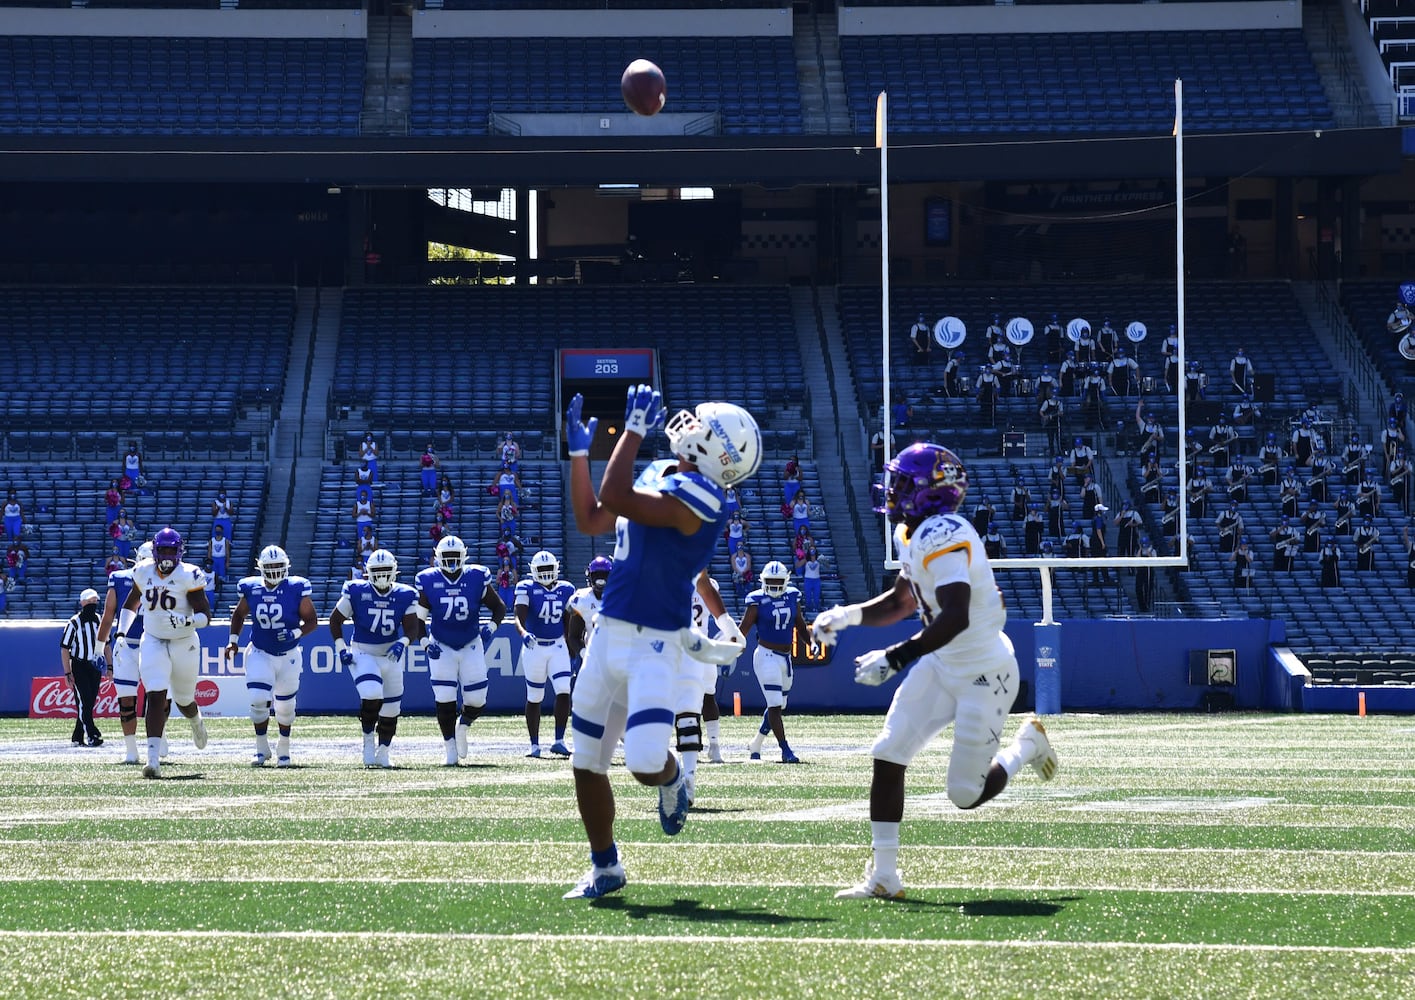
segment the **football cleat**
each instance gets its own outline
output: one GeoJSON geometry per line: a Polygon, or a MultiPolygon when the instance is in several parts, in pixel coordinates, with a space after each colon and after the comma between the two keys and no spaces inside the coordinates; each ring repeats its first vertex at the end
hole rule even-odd
{"type": "Polygon", "coordinates": [[[661,828],[667,836],[674,836],[681,832],[686,823],[690,801],[686,778],[679,764],[678,778],[658,788],[658,809],[661,828]]]}
{"type": "Polygon", "coordinates": [[[627,883],[626,875],[622,865],[616,864],[605,868],[594,867],[576,886],[563,895],[564,900],[580,898],[593,899],[601,898],[622,889],[627,883]]]}
{"type": "Polygon", "coordinates": [[[781,763],[786,764],[800,764],[800,760],[789,747],[783,747],[781,754],[781,763]]]}
{"type": "Polygon", "coordinates": [[[710,763],[723,763],[724,759],[721,752],[721,748],[718,741],[712,740],[709,744],[707,760],[710,763]]]}
{"type": "Polygon", "coordinates": [[[539,745],[532,745],[527,755],[528,758],[533,758],[537,759],[542,757],[542,751],[539,745]]]}
{"type": "Polygon", "coordinates": [[[468,754],[468,731],[469,727],[465,721],[459,718],[455,727],[455,743],[457,760],[464,760],[468,754]]]}
{"type": "Polygon", "coordinates": [[[688,806],[691,807],[695,801],[695,795],[696,787],[694,775],[685,775],[683,779],[685,788],[687,795],[688,806]]]}
{"type": "Polygon", "coordinates": [[[292,766],[292,760],[290,756],[286,755],[277,757],[276,766],[279,768],[288,768],[292,766]]]}
{"type": "Polygon", "coordinates": [[[567,758],[571,756],[571,752],[563,741],[555,741],[550,748],[550,753],[556,756],[567,758]]]}
{"type": "Polygon", "coordinates": [[[159,755],[159,759],[166,760],[169,755],[169,744],[166,736],[164,735],[160,738],[159,755]]]}
{"type": "Polygon", "coordinates": [[[199,713],[190,719],[193,741],[195,748],[199,750],[206,748],[208,741],[208,735],[204,720],[199,713]]]}
{"type": "Polygon", "coordinates": [[[760,751],[755,750],[750,752],[749,756],[749,760],[754,761],[760,761],[762,758],[760,751]]]}
{"type": "Polygon", "coordinates": [[[122,765],[137,765],[139,761],[136,755],[127,755],[118,762],[122,765]]]}
{"type": "Polygon", "coordinates": [[[1019,729],[1016,738],[1016,743],[1029,745],[1025,760],[1042,779],[1049,781],[1056,775],[1059,765],[1058,757],[1051,746],[1046,731],[1037,715],[1030,715],[1019,729]]]}
{"type": "Polygon", "coordinates": [[[379,745],[375,751],[373,763],[376,768],[390,769],[394,766],[390,763],[389,748],[387,745],[379,745]]]}
{"type": "Polygon", "coordinates": [[[889,876],[880,876],[875,873],[872,861],[866,868],[863,882],[835,893],[837,899],[876,899],[897,900],[905,898],[905,892],[900,879],[897,873],[889,876]]]}
{"type": "Polygon", "coordinates": [[[459,760],[458,753],[455,739],[446,742],[445,751],[444,767],[457,767],[459,760]]]}
{"type": "Polygon", "coordinates": [[[160,778],[160,765],[157,763],[149,763],[143,767],[142,774],[144,778],[155,779],[160,778]]]}
{"type": "Polygon", "coordinates": [[[375,765],[376,747],[373,733],[364,734],[363,741],[363,763],[365,767],[371,767],[375,765]]]}
{"type": "Polygon", "coordinates": [[[263,767],[269,759],[269,754],[257,751],[254,755],[250,763],[251,767],[263,767]]]}

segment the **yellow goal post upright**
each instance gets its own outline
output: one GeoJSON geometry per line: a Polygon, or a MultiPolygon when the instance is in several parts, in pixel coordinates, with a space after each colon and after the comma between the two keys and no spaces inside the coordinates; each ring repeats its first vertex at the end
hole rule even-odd
{"type": "MultiPolygon", "coordinates": [[[[1182,79],[1174,80],[1174,224],[1175,254],[1178,415],[1176,454],[1179,510],[1178,553],[1172,556],[1077,558],[1002,558],[991,561],[995,570],[1034,570],[1040,573],[1042,602],[1041,620],[1034,623],[1035,683],[1036,710],[1041,714],[1061,714],[1061,628],[1053,613],[1052,570],[1057,569],[1075,570],[1092,568],[1181,567],[1188,563],[1188,471],[1184,457],[1188,426],[1182,374],[1187,370],[1185,351],[1185,311],[1183,89],[1182,79]]],[[[875,143],[880,155],[879,178],[881,269],[881,342],[884,404],[880,413],[885,463],[891,458],[891,385],[889,191],[888,100],[886,91],[879,93],[876,106],[875,143]]],[[[884,567],[897,571],[902,565],[894,548],[890,524],[886,521],[883,526],[884,567]]]]}

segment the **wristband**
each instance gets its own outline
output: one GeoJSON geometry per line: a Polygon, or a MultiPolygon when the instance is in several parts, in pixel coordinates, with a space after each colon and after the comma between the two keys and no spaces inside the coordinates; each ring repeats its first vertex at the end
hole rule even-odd
{"type": "Polygon", "coordinates": [[[229,636],[228,646],[239,646],[239,633],[234,633],[229,636]]]}
{"type": "Polygon", "coordinates": [[[885,649],[887,661],[893,671],[898,672],[920,657],[925,651],[920,648],[922,644],[914,636],[885,649]]]}
{"type": "Polygon", "coordinates": [[[845,615],[845,621],[848,626],[853,627],[861,625],[863,618],[863,612],[861,606],[857,604],[843,606],[842,610],[845,615]]]}
{"type": "Polygon", "coordinates": [[[192,622],[195,627],[200,628],[206,627],[210,622],[210,618],[208,614],[204,612],[195,612],[192,617],[192,622]]]}
{"type": "Polygon", "coordinates": [[[118,633],[120,637],[125,636],[131,631],[136,619],[136,612],[126,607],[119,612],[119,620],[118,633]]]}

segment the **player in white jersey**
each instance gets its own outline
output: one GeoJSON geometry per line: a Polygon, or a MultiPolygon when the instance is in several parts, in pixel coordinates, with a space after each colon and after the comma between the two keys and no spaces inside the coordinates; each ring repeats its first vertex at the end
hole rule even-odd
{"type": "MultiPolygon", "coordinates": [[[[691,657],[684,661],[685,675],[680,694],[679,714],[676,719],[680,751],[690,778],[690,792],[695,792],[695,768],[697,756],[702,749],[704,730],[708,740],[708,762],[723,763],[720,742],[720,712],[716,697],[717,683],[721,667],[736,661],[716,654],[711,659],[691,657]],[[690,742],[685,743],[685,725],[690,742]]],[[[716,625],[717,639],[740,645],[739,652],[745,650],[745,642],[720,597],[720,587],[705,570],[699,577],[692,598],[692,628],[708,637],[716,625]]]]}
{"type": "Polygon", "coordinates": [[[121,644],[134,624],[139,609],[143,616],[143,631],[139,653],[139,675],[146,689],[145,724],[148,762],[143,769],[143,777],[160,778],[161,743],[167,712],[168,691],[180,712],[191,721],[194,745],[200,750],[207,745],[207,731],[194,695],[200,662],[200,647],[196,632],[210,622],[206,575],[200,567],[182,561],[183,541],[180,534],[168,526],[157,532],[152,541],[153,558],[133,566],[133,585],[120,613],[117,640],[121,644]]]}
{"type": "Polygon", "coordinates": [[[955,724],[947,777],[947,794],[960,809],[973,809],[999,794],[1020,768],[1027,763],[1046,781],[1055,775],[1058,764],[1044,729],[1035,715],[1025,720],[1009,746],[999,751],[1004,722],[1017,693],[1019,675],[1015,654],[1003,630],[1007,612],[981,541],[969,520],[957,513],[967,491],[967,472],[957,455],[934,443],[917,443],[900,452],[886,467],[882,512],[892,521],[903,568],[891,589],[867,602],[825,610],[812,625],[820,642],[833,645],[843,628],[858,625],[878,626],[896,623],[918,611],[923,627],[903,642],[857,657],[855,681],[874,687],[913,664],[895,693],[881,733],[873,746],[874,770],[870,796],[873,858],[861,883],[837,894],[841,898],[904,898],[897,865],[907,766],[950,722],[955,724]]]}
{"type": "Polygon", "coordinates": [[[258,575],[242,578],[238,583],[239,599],[231,614],[229,639],[223,658],[232,663],[239,648],[242,628],[248,615],[252,621],[250,640],[244,652],[244,668],[257,749],[251,766],[263,766],[272,756],[267,733],[272,710],[277,723],[276,766],[291,767],[290,744],[303,661],[300,639],[317,629],[318,617],[312,601],[310,580],[289,574],[290,558],[280,546],[270,545],[261,550],[257,561],[258,575]]]}
{"type": "MultiPolygon", "coordinates": [[[[142,619],[139,613],[132,625],[132,632],[119,642],[113,642],[108,650],[112,671],[112,677],[119,703],[120,723],[125,743],[124,764],[139,764],[136,739],[137,717],[137,691],[139,683],[139,649],[141,637],[142,619]]],[[[106,647],[110,646],[111,634],[117,622],[117,615],[133,586],[131,566],[116,571],[109,575],[109,583],[98,634],[99,642],[106,647]]],[[[136,562],[150,560],[152,556],[151,542],[144,542],[138,549],[136,562]]]]}
{"type": "Polygon", "coordinates": [[[612,561],[604,556],[596,556],[587,564],[586,573],[587,586],[576,590],[569,603],[566,631],[567,650],[573,662],[581,657],[601,608],[603,592],[613,566],[612,561]]]}

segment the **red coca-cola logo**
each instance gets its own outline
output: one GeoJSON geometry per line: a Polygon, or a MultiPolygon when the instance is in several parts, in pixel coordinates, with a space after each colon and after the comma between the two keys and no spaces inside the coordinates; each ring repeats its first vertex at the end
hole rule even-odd
{"type": "Polygon", "coordinates": [[[205,708],[215,704],[219,697],[220,689],[215,680],[203,679],[197,682],[195,690],[195,701],[199,707],[205,708]]]}
{"type": "MultiPolygon", "coordinates": [[[[32,691],[29,717],[34,718],[75,718],[77,714],[77,701],[71,683],[65,677],[34,677],[32,681],[32,691]]],[[[118,693],[110,678],[104,678],[100,686],[94,709],[95,717],[111,718],[119,716],[118,693]]],[[[143,691],[141,685],[137,692],[140,698],[143,691]]]]}

